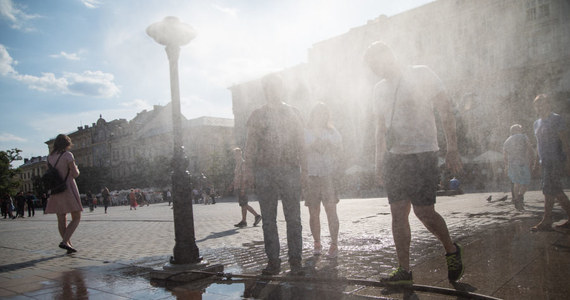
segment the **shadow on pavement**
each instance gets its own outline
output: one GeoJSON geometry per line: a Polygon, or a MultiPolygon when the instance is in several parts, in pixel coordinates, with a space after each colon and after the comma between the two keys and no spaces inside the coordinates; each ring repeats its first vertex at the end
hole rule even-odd
{"type": "Polygon", "coordinates": [[[61,258],[67,256],[67,254],[63,254],[59,255],[54,256],[37,259],[24,262],[0,266],[0,273],[12,271],[24,268],[32,267],[39,263],[47,261],[58,258],[61,258]]]}
{"type": "Polygon", "coordinates": [[[199,242],[202,242],[211,239],[220,238],[230,236],[239,233],[237,229],[231,229],[225,231],[212,233],[202,239],[198,240],[196,240],[197,244],[199,242]]]}

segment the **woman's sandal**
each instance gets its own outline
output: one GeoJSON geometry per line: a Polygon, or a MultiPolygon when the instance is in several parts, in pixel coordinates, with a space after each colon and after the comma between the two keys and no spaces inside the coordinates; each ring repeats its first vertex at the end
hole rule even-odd
{"type": "Polygon", "coordinates": [[[331,259],[337,258],[338,254],[338,246],[335,244],[331,244],[326,256],[331,259]]]}
{"type": "Polygon", "coordinates": [[[78,251],[74,248],[62,242],[59,244],[59,248],[61,248],[67,250],[67,254],[69,254],[77,252],[78,251]]]}
{"type": "Polygon", "coordinates": [[[314,256],[318,256],[321,255],[322,250],[322,246],[320,242],[314,242],[314,247],[313,254],[314,256]]]}
{"type": "Polygon", "coordinates": [[[531,227],[530,231],[536,232],[539,231],[553,231],[552,224],[545,224],[541,223],[541,224],[531,227]]]}

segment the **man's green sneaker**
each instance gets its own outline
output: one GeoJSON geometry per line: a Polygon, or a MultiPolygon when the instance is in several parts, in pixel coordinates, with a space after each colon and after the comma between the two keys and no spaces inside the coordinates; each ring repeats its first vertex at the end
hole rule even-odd
{"type": "Polygon", "coordinates": [[[464,271],[464,267],[462,263],[462,248],[459,244],[454,243],[457,249],[456,252],[446,254],[446,258],[448,269],[448,278],[450,282],[454,282],[458,280],[462,277],[464,271]]]}
{"type": "Polygon", "coordinates": [[[412,285],[413,283],[412,273],[411,271],[407,271],[401,267],[399,267],[391,273],[388,277],[384,278],[381,279],[381,282],[386,284],[389,285],[412,285]]]}

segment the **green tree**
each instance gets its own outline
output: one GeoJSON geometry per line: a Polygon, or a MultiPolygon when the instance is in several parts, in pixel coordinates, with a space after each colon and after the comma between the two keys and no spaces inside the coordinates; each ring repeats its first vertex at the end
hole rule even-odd
{"type": "Polygon", "coordinates": [[[224,147],[225,150],[222,154],[217,151],[212,152],[211,155],[212,162],[208,171],[209,179],[209,183],[213,184],[217,192],[221,194],[225,194],[227,192],[230,185],[233,180],[233,171],[235,163],[234,163],[232,150],[228,147],[224,147]]]}
{"type": "Polygon", "coordinates": [[[35,191],[35,194],[39,196],[46,192],[47,195],[47,190],[44,186],[42,179],[40,176],[34,176],[30,179],[32,179],[33,191],[35,191]]]}
{"type": "Polygon", "coordinates": [[[11,195],[15,194],[19,189],[21,185],[21,179],[17,176],[20,170],[12,168],[12,162],[23,159],[19,155],[22,151],[16,148],[12,148],[14,149],[4,151],[0,151],[0,192],[3,196],[3,194],[8,193],[11,195]]]}
{"type": "Polygon", "coordinates": [[[85,193],[90,190],[92,193],[97,194],[105,185],[108,180],[108,168],[102,167],[81,167],[80,172],[80,176],[76,178],[76,182],[78,186],[80,193],[85,193]]]}
{"type": "Polygon", "coordinates": [[[160,188],[165,188],[171,184],[171,158],[167,158],[166,156],[158,156],[153,159],[150,164],[150,171],[148,175],[150,180],[150,186],[160,188]]]}
{"type": "Polygon", "coordinates": [[[133,187],[138,188],[145,188],[149,187],[151,181],[150,178],[153,172],[151,165],[151,161],[147,158],[142,157],[137,155],[136,160],[136,164],[134,167],[134,174],[131,174],[131,178],[130,182],[131,182],[133,187]]]}

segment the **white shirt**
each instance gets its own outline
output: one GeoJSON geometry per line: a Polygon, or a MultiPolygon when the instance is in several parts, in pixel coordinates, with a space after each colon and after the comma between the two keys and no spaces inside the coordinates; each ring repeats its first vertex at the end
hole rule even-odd
{"type": "Polygon", "coordinates": [[[408,154],[438,151],[437,132],[432,100],[436,95],[444,90],[443,84],[438,76],[426,66],[411,66],[403,72],[401,79],[392,81],[382,80],[374,87],[374,103],[373,108],[375,114],[384,116],[386,128],[390,128],[397,137],[397,141],[389,151],[395,154],[408,154]],[[397,97],[393,119],[391,124],[395,96],[397,97]]]}
{"type": "Polygon", "coordinates": [[[327,176],[333,174],[336,165],[335,156],[335,152],[340,150],[342,143],[342,138],[339,132],[333,128],[317,128],[313,129],[305,129],[305,139],[307,166],[307,172],[309,176],[327,176]],[[322,147],[318,145],[324,145],[322,147]]]}

